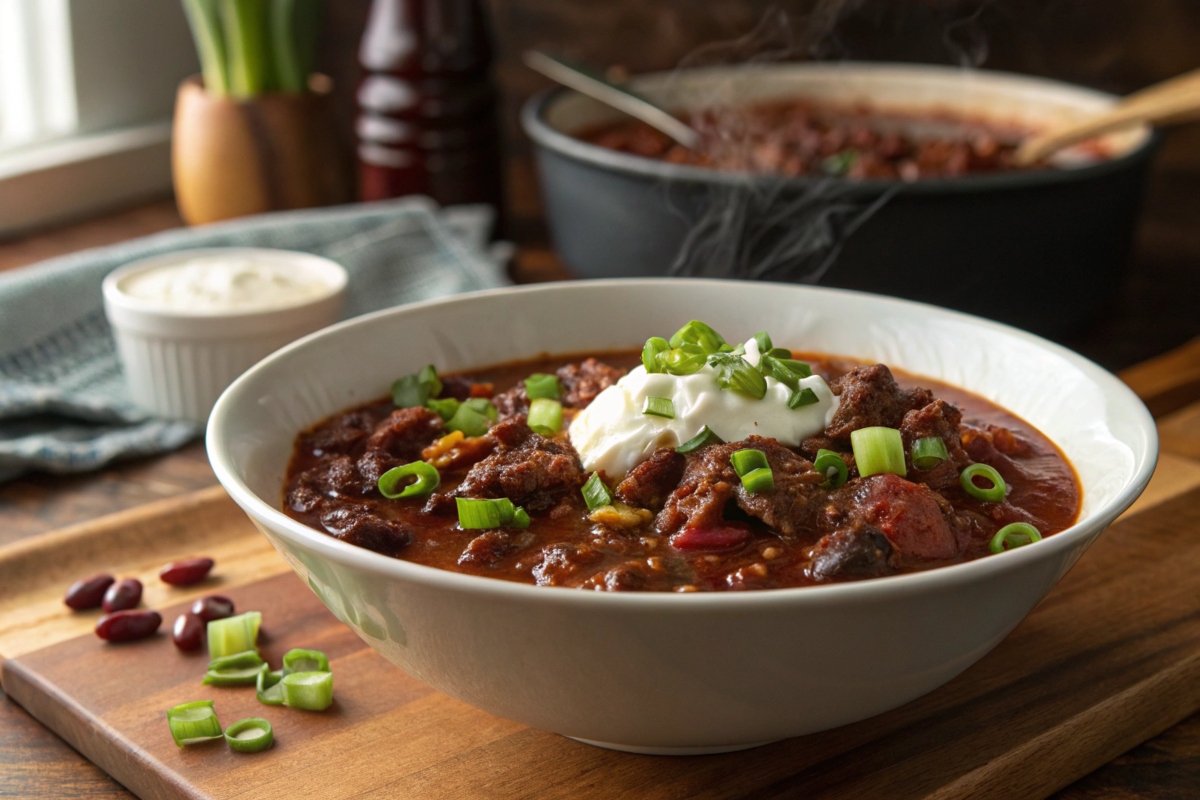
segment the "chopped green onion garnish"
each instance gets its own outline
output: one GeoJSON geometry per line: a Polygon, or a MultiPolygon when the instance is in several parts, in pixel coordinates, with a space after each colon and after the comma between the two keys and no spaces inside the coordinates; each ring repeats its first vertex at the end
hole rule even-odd
{"type": "Polygon", "coordinates": [[[760,357],[767,354],[774,349],[770,336],[766,331],[756,333],[753,337],[759,350],[760,357]]]}
{"type": "Polygon", "coordinates": [[[773,478],[773,474],[770,468],[757,468],[741,477],[742,484],[746,491],[753,494],[767,493],[773,491],[775,487],[773,478]]]}
{"type": "Polygon", "coordinates": [[[474,411],[483,415],[488,419],[494,421],[498,420],[499,415],[497,410],[488,398],[470,398],[462,402],[462,405],[474,411]]]}
{"type": "Polygon", "coordinates": [[[997,554],[1005,550],[1023,546],[1041,540],[1042,536],[1034,526],[1023,522],[1015,522],[1007,525],[998,530],[989,543],[989,548],[992,553],[997,554]]]}
{"type": "Polygon", "coordinates": [[[767,387],[764,376],[743,358],[733,353],[716,353],[708,357],[708,364],[714,367],[717,373],[717,385],[723,389],[729,389],[755,400],[761,400],[766,394],[767,387]]]}
{"type": "Polygon", "coordinates": [[[851,432],[851,442],[857,468],[862,477],[883,473],[890,473],[905,477],[907,472],[901,435],[898,429],[883,427],[867,427],[851,432]]]}
{"type": "Polygon", "coordinates": [[[671,349],[668,341],[660,337],[651,337],[646,341],[642,353],[642,363],[647,373],[661,373],[666,370],[661,357],[671,349]]]}
{"type": "Polygon", "coordinates": [[[470,530],[479,529],[492,529],[510,525],[520,528],[528,527],[529,518],[527,512],[518,515],[519,510],[508,498],[490,499],[456,498],[456,502],[460,527],[470,530]]]}
{"type": "Polygon", "coordinates": [[[265,662],[256,650],[249,650],[216,658],[211,660],[208,666],[208,670],[224,670],[251,667],[256,670],[265,662]]]}
{"type": "Polygon", "coordinates": [[[669,419],[674,419],[675,415],[675,410],[671,398],[655,397],[646,397],[642,410],[642,414],[661,417],[669,419]]]}
{"type": "Polygon", "coordinates": [[[1000,502],[1005,499],[1007,488],[1004,479],[994,468],[986,464],[974,463],[965,468],[960,475],[960,483],[963,489],[970,495],[980,500],[991,502],[1000,502]],[[975,476],[983,478],[992,485],[988,488],[981,488],[974,481],[975,476]]]}
{"type": "Polygon", "coordinates": [[[432,493],[440,483],[440,476],[436,468],[422,460],[388,470],[380,476],[377,483],[379,491],[387,499],[397,499],[415,497],[424,497],[432,493]],[[413,482],[408,482],[408,478],[415,478],[413,482]]]}
{"type": "Polygon", "coordinates": [[[488,416],[462,402],[452,418],[445,423],[448,431],[461,431],[465,436],[472,437],[484,436],[490,426],[488,416]]]}
{"type": "Polygon", "coordinates": [[[797,391],[793,391],[790,396],[787,404],[789,408],[794,410],[806,406],[813,404],[818,402],[818,398],[813,389],[806,387],[797,391]]]}
{"type": "Polygon", "coordinates": [[[686,344],[698,345],[705,354],[717,353],[725,342],[724,338],[712,328],[703,322],[696,320],[691,320],[676,332],[670,339],[669,343],[672,348],[679,348],[686,344]]]}
{"type": "Polygon", "coordinates": [[[392,393],[393,403],[398,407],[411,407],[424,406],[429,399],[440,394],[443,386],[432,365],[428,365],[415,374],[402,377],[395,382],[392,387],[392,393]]]}
{"type": "Polygon", "coordinates": [[[776,359],[792,359],[792,354],[790,350],[784,348],[774,347],[762,353],[764,356],[776,359]]]}
{"type": "Polygon", "coordinates": [[[819,449],[814,465],[816,471],[826,476],[826,481],[820,485],[826,488],[835,489],[845,484],[848,478],[848,468],[843,458],[835,452],[825,449],[819,449]]]}
{"type": "Polygon", "coordinates": [[[613,501],[610,492],[598,473],[594,472],[582,488],[582,493],[588,508],[589,512],[603,506],[611,505],[613,501]]]}
{"type": "Polygon", "coordinates": [[[231,617],[212,621],[207,624],[207,635],[209,655],[214,659],[241,653],[250,650],[256,650],[256,641],[262,618],[261,612],[251,611],[231,617]]]}
{"type": "Polygon", "coordinates": [[[913,446],[911,455],[913,465],[922,470],[931,470],[948,459],[948,451],[942,438],[934,436],[922,438],[916,441],[913,446]]]}
{"type": "Polygon", "coordinates": [[[531,402],[527,419],[527,423],[532,430],[544,436],[550,436],[561,431],[563,419],[563,410],[561,402],[555,399],[539,398],[531,402]]]}
{"type": "Polygon", "coordinates": [[[442,399],[428,399],[425,404],[426,407],[436,412],[442,417],[443,421],[447,421],[453,418],[460,405],[457,399],[451,397],[442,399]]]}
{"type": "Polygon", "coordinates": [[[281,682],[284,705],[304,710],[321,711],[329,707],[333,699],[333,672],[299,672],[286,675],[282,678],[281,682]]]}
{"type": "Polygon", "coordinates": [[[528,377],[524,382],[527,397],[531,400],[542,398],[557,400],[560,396],[560,386],[557,376],[553,374],[536,373],[528,377]]]}
{"type": "Polygon", "coordinates": [[[257,698],[261,703],[269,705],[283,705],[283,699],[281,682],[283,675],[282,670],[272,672],[265,662],[262,666],[256,680],[256,692],[257,698]]]}
{"type": "Polygon", "coordinates": [[[722,444],[723,442],[706,424],[696,435],[682,444],[676,447],[676,452],[683,454],[689,453],[711,444],[722,444]]]}
{"type": "Polygon", "coordinates": [[[706,355],[695,346],[670,349],[660,357],[666,372],[675,375],[687,375],[695,373],[705,365],[706,355]]]}
{"type": "Polygon", "coordinates": [[[168,724],[175,743],[181,747],[213,740],[222,737],[221,726],[213,709],[214,700],[203,700],[181,704],[167,711],[168,724]]]}
{"type": "Polygon", "coordinates": [[[296,672],[314,672],[330,670],[329,662],[325,654],[320,651],[303,649],[293,649],[284,655],[282,671],[284,676],[296,672]]]}
{"type": "Polygon", "coordinates": [[[229,726],[224,733],[224,737],[231,748],[236,751],[248,753],[261,751],[270,747],[273,742],[273,731],[269,722],[261,718],[247,718],[238,721],[229,726]]]}
{"type": "Polygon", "coordinates": [[[756,449],[745,449],[734,452],[730,457],[731,463],[738,475],[743,476],[757,469],[770,468],[765,453],[756,449]]]}

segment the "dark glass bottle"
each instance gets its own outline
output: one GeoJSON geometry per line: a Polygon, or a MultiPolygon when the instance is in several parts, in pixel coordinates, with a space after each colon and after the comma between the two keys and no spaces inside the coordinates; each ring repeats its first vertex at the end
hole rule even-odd
{"type": "Polygon", "coordinates": [[[491,80],[492,46],[481,0],[373,0],[358,57],[365,72],[357,91],[358,112],[357,126],[360,199],[375,200],[414,194],[427,194],[442,204],[484,202],[500,208],[502,189],[497,107],[498,94],[491,80]]]}

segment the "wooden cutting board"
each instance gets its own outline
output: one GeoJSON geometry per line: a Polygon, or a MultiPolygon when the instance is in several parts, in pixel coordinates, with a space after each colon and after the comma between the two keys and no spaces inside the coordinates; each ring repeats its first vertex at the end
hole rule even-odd
{"type": "Polygon", "coordinates": [[[1200,709],[1200,464],[1167,455],[1143,500],[1109,530],[1040,606],[997,649],[949,685],[890,713],[847,727],[733,754],[683,758],[638,756],[603,750],[490,716],[440,694],[385,662],[321,606],[219,488],[115,515],[0,551],[0,684],[13,699],[142,798],[251,796],[268,798],[378,796],[603,797],[860,797],[865,798],[1044,797],[1200,709]],[[62,591],[74,578],[100,570],[143,578],[146,605],[164,610],[164,630],[193,597],[218,591],[232,596],[240,609],[264,612],[264,653],[274,665],[291,646],[326,650],[336,677],[336,704],[322,714],[259,705],[252,690],[201,687],[206,656],[179,654],[164,634],[137,644],[108,646],[90,634],[97,612],[71,613],[61,603],[62,591]],[[224,725],[253,714],[272,720],[276,747],[256,755],[236,754],[220,743],[179,750],[169,735],[163,712],[177,703],[211,698],[224,725]],[[162,585],[154,576],[162,562],[189,554],[209,554],[219,561],[212,581],[186,591],[162,585]]]}

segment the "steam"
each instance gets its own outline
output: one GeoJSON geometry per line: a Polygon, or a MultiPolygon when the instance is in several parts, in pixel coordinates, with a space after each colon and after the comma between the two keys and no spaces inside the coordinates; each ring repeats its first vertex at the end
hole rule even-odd
{"type": "Polygon", "coordinates": [[[943,33],[943,42],[950,53],[955,56],[959,65],[966,68],[977,68],[985,62],[989,53],[988,38],[981,19],[985,12],[994,4],[994,0],[983,0],[972,13],[960,19],[954,20],[947,24],[943,33]]]}

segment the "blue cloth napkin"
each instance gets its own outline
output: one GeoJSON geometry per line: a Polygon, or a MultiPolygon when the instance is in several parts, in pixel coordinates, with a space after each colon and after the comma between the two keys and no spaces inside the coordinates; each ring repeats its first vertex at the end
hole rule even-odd
{"type": "Polygon", "coordinates": [[[202,428],[192,422],[154,418],[130,402],[103,307],[100,283],[110,271],[134,260],[176,250],[197,247],[250,246],[300,250],[328,257],[345,267],[350,277],[344,314],[348,317],[408,302],[507,284],[504,246],[487,246],[494,213],[486,206],[464,206],[441,209],[423,197],[395,201],[271,214],[191,229],[174,230],[136,240],[61,257],[0,276],[0,483],[30,470],[73,472],[95,469],[115,459],[171,451],[199,435],[202,428]]]}

